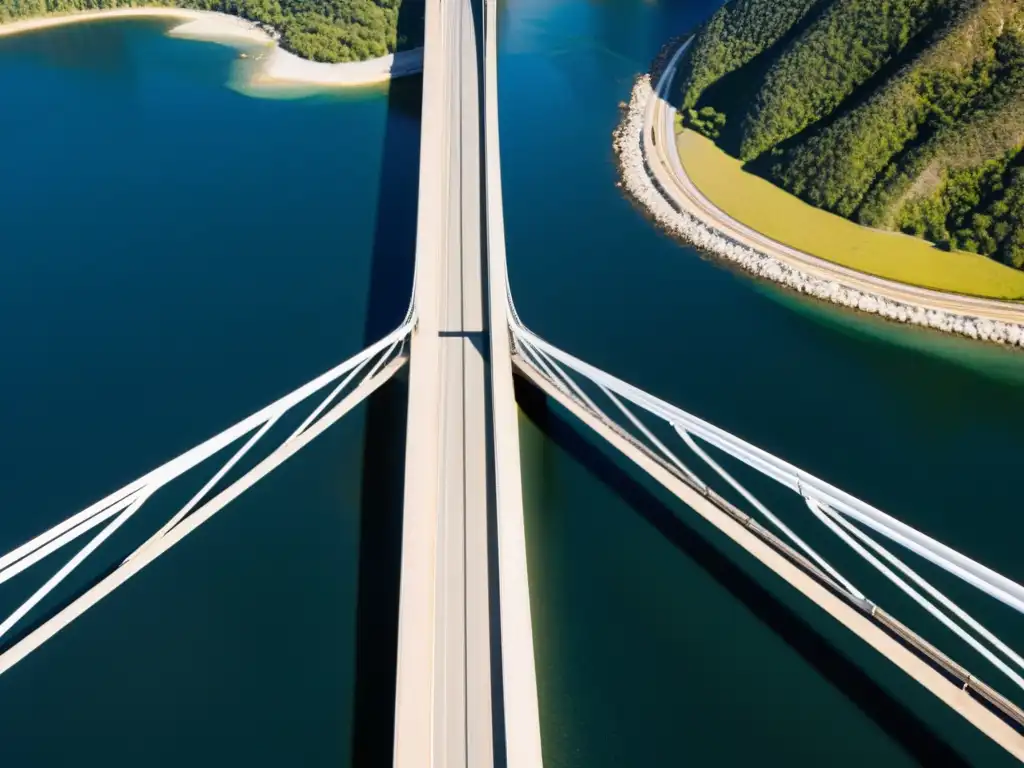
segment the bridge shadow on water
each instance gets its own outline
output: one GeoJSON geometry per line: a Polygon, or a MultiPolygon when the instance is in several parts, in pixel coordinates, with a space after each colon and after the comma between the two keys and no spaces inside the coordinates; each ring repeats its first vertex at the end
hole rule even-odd
{"type": "MultiPolygon", "coordinates": [[[[352,766],[388,765],[392,764],[399,595],[406,421],[408,385],[407,368],[367,400],[363,467],[361,483],[359,556],[357,593],[354,704],[350,754],[352,766]]],[[[398,78],[389,84],[387,122],[385,131],[364,340],[369,346],[402,322],[411,294],[415,259],[422,80],[421,76],[398,78]]],[[[423,2],[402,2],[399,20],[399,36],[422,41],[423,2]]]]}
{"type": "Polygon", "coordinates": [[[922,765],[965,766],[970,764],[910,709],[890,694],[858,666],[834,647],[794,611],[781,603],[765,588],[675,513],[672,508],[601,449],[586,439],[570,416],[551,406],[546,397],[531,384],[516,375],[516,399],[523,412],[542,432],[544,436],[582,465],[592,477],[644,519],[683,555],[699,566],[830,683],[843,693],[922,765]]]}

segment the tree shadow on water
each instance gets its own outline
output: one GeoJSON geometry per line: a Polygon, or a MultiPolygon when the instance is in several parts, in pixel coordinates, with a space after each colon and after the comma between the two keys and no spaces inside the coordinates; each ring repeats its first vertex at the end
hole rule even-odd
{"type": "Polygon", "coordinates": [[[852,661],[835,648],[806,622],[687,524],[652,492],[581,434],[576,424],[563,417],[534,386],[516,375],[516,399],[525,415],[533,421],[548,439],[582,465],[588,473],[645,520],[682,554],[700,567],[832,685],[841,691],[863,712],[922,765],[967,766],[967,762],[910,709],[892,696],[852,661]]]}
{"type": "MultiPolygon", "coordinates": [[[[360,530],[356,620],[356,653],[351,762],[354,767],[392,764],[399,595],[407,392],[407,374],[403,371],[367,400],[360,510],[360,530]]],[[[412,76],[394,80],[389,84],[387,113],[364,340],[368,346],[401,324],[411,297],[416,239],[422,77],[412,76]]],[[[423,3],[414,1],[403,3],[399,20],[399,34],[423,20],[423,3]]]]}

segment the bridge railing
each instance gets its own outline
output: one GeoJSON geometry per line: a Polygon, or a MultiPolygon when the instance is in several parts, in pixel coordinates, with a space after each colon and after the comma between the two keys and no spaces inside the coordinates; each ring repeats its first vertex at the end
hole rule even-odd
{"type": "Polygon", "coordinates": [[[622,450],[642,454],[651,466],[655,464],[680,487],[691,490],[690,499],[705,500],[858,612],[920,657],[1012,728],[1000,730],[983,717],[973,722],[1020,757],[1024,757],[1024,741],[1019,737],[1024,724],[1024,711],[918,634],[883,610],[710,454],[710,447],[796,494],[813,520],[959,639],[976,651],[1015,686],[1024,689],[1024,658],[897,554],[905,549],[1016,612],[1024,613],[1024,586],[865,502],[771,454],[552,345],[522,324],[509,292],[507,297],[510,332],[518,368],[592,426],[605,428],[605,437],[618,436],[622,450]],[[700,476],[709,474],[747,507],[743,510],[719,494],[700,476]],[[688,450],[685,463],[666,435],[675,435],[688,450]],[[652,419],[663,426],[655,431],[648,422],[652,419]]]}
{"type": "Polygon", "coordinates": [[[401,325],[385,337],[316,378],[200,444],[129,483],[0,557],[0,586],[95,530],[100,529],[0,624],[0,673],[4,672],[116,588],[309,443],[389,379],[406,361],[405,346],[416,320],[411,306],[401,325]],[[173,481],[214,460],[223,451],[238,446],[204,484],[158,530],[105,573],[102,579],[51,615],[16,634],[32,617],[32,611],[136,514],[151,497],[173,481]],[[300,407],[321,395],[321,399],[267,455],[230,483],[224,482],[228,474],[245,466],[243,459],[286,416],[297,421],[300,407]]]}

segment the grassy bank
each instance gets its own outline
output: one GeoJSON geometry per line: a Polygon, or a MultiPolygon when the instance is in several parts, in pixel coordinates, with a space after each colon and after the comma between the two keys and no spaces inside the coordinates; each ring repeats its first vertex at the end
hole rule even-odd
{"type": "Polygon", "coordinates": [[[924,241],[905,235],[870,229],[807,204],[767,181],[743,170],[740,161],[730,156],[708,139],[690,130],[685,130],[677,136],[680,159],[692,181],[715,205],[740,222],[786,245],[852,269],[909,284],[946,291],[992,298],[1024,298],[1024,273],[979,255],[957,251],[943,251],[924,241]]]}

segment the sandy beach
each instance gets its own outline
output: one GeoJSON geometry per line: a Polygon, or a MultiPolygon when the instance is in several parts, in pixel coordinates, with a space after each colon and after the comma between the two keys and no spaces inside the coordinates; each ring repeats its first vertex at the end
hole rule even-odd
{"type": "Polygon", "coordinates": [[[123,8],[39,17],[0,25],[0,37],[69,24],[105,19],[140,17],[158,17],[182,20],[168,34],[175,36],[214,42],[264,44],[270,49],[260,69],[253,76],[253,84],[298,84],[324,86],[359,86],[385,82],[391,78],[417,73],[422,70],[423,49],[415,49],[360,62],[328,63],[309,61],[279,48],[272,35],[259,24],[223,13],[185,9],[154,7],[150,8],[123,8]]]}
{"type": "Polygon", "coordinates": [[[254,78],[255,83],[297,83],[333,86],[357,86],[385,82],[391,78],[422,72],[423,48],[418,48],[359,62],[331,63],[315,62],[304,59],[275,46],[259,73],[254,78]]]}

